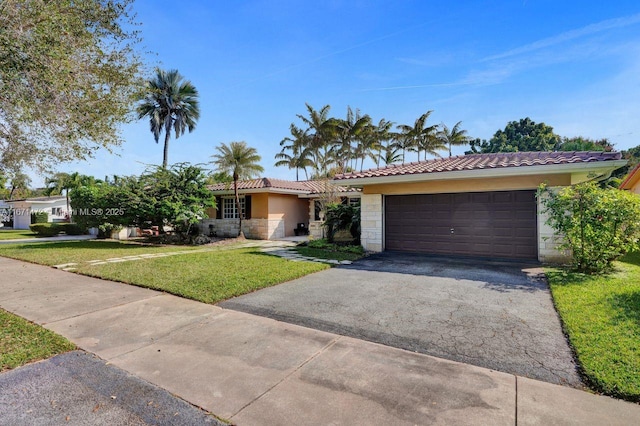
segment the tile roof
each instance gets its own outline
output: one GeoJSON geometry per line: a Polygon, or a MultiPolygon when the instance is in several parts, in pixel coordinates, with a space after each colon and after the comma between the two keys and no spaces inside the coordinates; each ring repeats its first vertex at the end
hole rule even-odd
{"type": "MultiPolygon", "coordinates": [[[[326,192],[326,181],[292,181],[268,178],[261,178],[259,179],[247,180],[238,182],[238,190],[267,189],[267,188],[286,190],[297,191],[303,194],[314,194],[326,192]]],[[[227,183],[218,183],[207,187],[213,191],[228,191],[233,189],[233,182],[227,183]]],[[[335,192],[345,192],[354,190],[346,187],[330,184],[335,192]]]]}
{"type": "Polygon", "coordinates": [[[506,153],[474,154],[436,159],[402,164],[394,164],[383,168],[366,170],[361,172],[355,172],[337,175],[334,180],[345,180],[374,177],[408,175],[426,173],[431,173],[516,167],[581,163],[617,160],[621,159],[621,153],[617,152],[514,152],[506,153]]]}

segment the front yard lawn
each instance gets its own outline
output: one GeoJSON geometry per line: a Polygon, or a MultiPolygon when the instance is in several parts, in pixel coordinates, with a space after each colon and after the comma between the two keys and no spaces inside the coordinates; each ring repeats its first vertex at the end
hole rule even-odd
{"type": "Polygon", "coordinates": [[[332,259],[340,261],[346,260],[353,261],[357,260],[362,258],[363,254],[350,252],[335,251],[324,249],[300,246],[293,249],[299,254],[303,256],[319,258],[320,259],[332,259]]]}
{"type": "Polygon", "coordinates": [[[89,240],[87,241],[52,242],[5,245],[0,246],[0,256],[4,256],[50,266],[69,263],[74,263],[127,256],[172,252],[187,250],[193,250],[202,247],[186,246],[158,246],[112,241],[89,240]]]}
{"type": "Polygon", "coordinates": [[[150,254],[202,249],[204,247],[169,247],[147,246],[110,241],[84,241],[82,242],[63,242],[0,247],[0,255],[47,265],[78,263],[74,272],[95,277],[123,282],[166,292],[207,303],[213,303],[297,278],[318,271],[329,268],[329,265],[309,262],[295,262],[260,252],[258,248],[215,249],[171,256],[96,265],[87,264],[86,261],[144,254],[150,254]]]}
{"type": "Polygon", "coordinates": [[[27,238],[35,238],[37,234],[35,234],[29,230],[5,230],[0,227],[0,240],[26,239],[27,238]]]}
{"type": "Polygon", "coordinates": [[[615,264],[616,268],[615,272],[602,276],[593,276],[568,272],[558,269],[547,269],[547,275],[555,303],[585,376],[594,389],[603,393],[640,403],[640,253],[634,253],[627,256],[615,264]]]}
{"type": "Polygon", "coordinates": [[[0,371],[12,369],[30,362],[48,358],[55,355],[75,349],[74,345],[64,338],[42,327],[4,310],[0,308],[0,371]]]}

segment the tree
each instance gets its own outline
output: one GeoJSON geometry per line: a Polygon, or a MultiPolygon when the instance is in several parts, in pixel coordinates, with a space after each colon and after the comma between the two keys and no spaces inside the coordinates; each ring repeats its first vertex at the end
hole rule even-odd
{"type": "Polygon", "coordinates": [[[586,182],[574,186],[566,187],[557,192],[548,189],[543,184],[538,193],[548,218],[547,223],[562,237],[559,246],[560,250],[571,250],[574,268],[581,272],[596,273],[610,268],[613,261],[628,252],[637,249],[640,238],[640,199],[637,195],[611,188],[599,188],[595,182],[586,182]]]}
{"type": "Polygon", "coordinates": [[[112,230],[127,226],[144,226],[150,223],[158,226],[162,233],[165,224],[171,225],[177,232],[188,235],[191,228],[201,219],[206,216],[205,208],[215,206],[215,197],[207,187],[207,175],[201,167],[184,163],[177,163],[168,168],[153,166],[148,169],[139,177],[133,176],[118,177],[111,182],[95,181],[91,184],[83,185],[71,190],[71,206],[78,211],[73,220],[79,225],[86,228],[98,227],[103,235],[108,236],[112,230]]]}
{"type": "Polygon", "coordinates": [[[92,186],[97,180],[92,176],[82,175],[76,172],[70,174],[68,173],[60,172],[51,177],[46,178],[45,181],[46,188],[43,193],[47,196],[56,195],[60,195],[64,192],[66,199],[67,213],[71,219],[72,212],[70,205],[70,201],[69,192],[82,186],[92,186]]]}
{"type": "Polygon", "coordinates": [[[31,184],[31,180],[28,175],[21,172],[14,172],[11,178],[9,197],[10,200],[14,199],[14,195],[20,193],[24,197],[28,196],[29,191],[29,187],[31,184]]]}
{"type": "Polygon", "coordinates": [[[553,128],[543,123],[537,124],[527,117],[518,121],[513,121],[508,123],[504,130],[498,130],[489,141],[477,139],[470,141],[471,150],[466,153],[485,153],[508,152],[554,151],[561,142],[561,138],[553,132],[553,128]]]}
{"type": "Polygon", "coordinates": [[[428,111],[416,119],[413,125],[399,125],[398,128],[401,132],[399,139],[401,143],[403,162],[405,162],[405,150],[418,152],[418,161],[420,161],[420,152],[425,152],[425,160],[427,153],[434,155],[440,155],[435,151],[440,148],[440,142],[435,138],[434,134],[437,126],[426,126],[427,120],[433,111],[428,111]]]}
{"type": "MultiPolygon", "coordinates": [[[[364,142],[363,138],[368,128],[371,124],[371,118],[367,115],[362,116],[357,109],[354,115],[351,107],[347,107],[347,114],[345,119],[334,119],[335,127],[335,131],[337,139],[336,144],[333,148],[333,155],[337,166],[342,174],[347,170],[349,161],[355,160],[357,164],[357,159],[365,157],[366,148],[364,148],[364,142]],[[358,143],[356,147],[353,146],[353,141],[358,143]]],[[[350,168],[355,169],[357,165],[352,164],[350,168]]]]}
{"type": "Polygon", "coordinates": [[[319,110],[315,110],[311,105],[305,103],[309,117],[298,114],[297,117],[303,121],[308,127],[309,137],[309,147],[313,153],[316,172],[317,175],[326,175],[328,168],[332,161],[331,156],[332,149],[336,142],[336,134],[338,121],[334,118],[330,118],[328,115],[330,109],[330,105],[326,105],[319,110]]]}
{"type": "Polygon", "coordinates": [[[230,142],[228,145],[223,143],[215,149],[219,152],[212,156],[214,165],[217,169],[217,171],[227,173],[233,177],[233,182],[236,210],[238,217],[239,232],[238,237],[244,236],[241,228],[244,213],[241,209],[238,192],[238,180],[243,179],[251,179],[265,170],[258,163],[261,159],[255,148],[247,146],[246,142],[230,142]]]}
{"type": "Polygon", "coordinates": [[[195,128],[200,115],[198,96],[198,91],[189,80],[185,81],[177,70],[165,71],[157,68],[155,77],[147,82],[145,93],[137,108],[138,119],[149,117],[150,129],[157,144],[163,131],[165,135],[162,167],[166,168],[168,163],[168,155],[169,143],[172,127],[177,139],[187,131],[192,132],[195,128]]]}
{"type": "Polygon", "coordinates": [[[137,49],[140,39],[130,6],[133,0],[81,0],[75,1],[1,0],[0,8],[0,168],[16,171],[27,165],[43,171],[55,163],[85,159],[102,147],[108,149],[121,143],[119,124],[131,121],[131,106],[140,87],[140,75],[143,69],[142,61],[137,49]]]}
{"type": "Polygon", "coordinates": [[[276,154],[275,159],[279,161],[275,162],[275,167],[286,166],[290,169],[296,169],[296,181],[299,181],[299,170],[301,169],[305,172],[305,176],[308,180],[307,167],[313,167],[314,163],[311,159],[311,149],[309,145],[310,139],[307,130],[302,130],[292,123],[290,126],[291,137],[284,138],[280,143],[282,149],[280,153],[276,154]],[[288,150],[292,154],[287,154],[288,150]]]}
{"type": "Polygon", "coordinates": [[[614,150],[614,146],[606,138],[598,140],[594,140],[580,136],[571,138],[563,137],[560,144],[557,148],[558,151],[603,151],[610,152],[614,150]]]}
{"type": "Polygon", "coordinates": [[[451,150],[452,146],[459,146],[467,144],[469,142],[469,138],[467,135],[467,131],[460,128],[462,122],[458,121],[450,130],[444,123],[441,124],[440,129],[437,133],[437,138],[446,146],[448,146],[449,156],[450,158],[452,154],[451,150]]]}

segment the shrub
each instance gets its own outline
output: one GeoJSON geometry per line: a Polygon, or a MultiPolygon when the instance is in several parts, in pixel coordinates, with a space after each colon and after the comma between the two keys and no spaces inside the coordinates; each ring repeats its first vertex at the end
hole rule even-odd
{"type": "Polygon", "coordinates": [[[62,228],[56,223],[39,223],[30,225],[30,230],[35,233],[39,236],[44,237],[50,237],[55,236],[62,232],[62,228]]]}
{"type": "Polygon", "coordinates": [[[360,244],[360,206],[352,206],[348,204],[335,203],[327,205],[326,210],[326,218],[324,224],[327,230],[327,237],[330,243],[334,242],[334,237],[337,231],[344,230],[349,231],[354,240],[354,244],[360,244]]]}
{"type": "Polygon", "coordinates": [[[561,250],[571,249],[573,267],[581,272],[596,273],[609,269],[613,261],[630,251],[637,249],[640,238],[640,199],[637,195],[611,188],[600,189],[593,181],[561,189],[557,192],[549,190],[543,185],[539,189],[538,195],[548,217],[547,224],[564,237],[557,248],[561,250]]]}
{"type": "Polygon", "coordinates": [[[84,235],[87,231],[82,227],[77,224],[73,223],[56,223],[57,226],[68,235],[84,235]]]}
{"type": "Polygon", "coordinates": [[[307,247],[311,248],[324,250],[334,252],[342,252],[359,254],[363,254],[364,250],[362,246],[358,245],[343,245],[334,243],[330,243],[327,239],[317,239],[315,240],[311,240],[306,243],[307,247]]]}
{"type": "Polygon", "coordinates": [[[48,220],[49,216],[47,212],[32,212],[31,215],[31,223],[33,224],[48,223],[48,220]]]}

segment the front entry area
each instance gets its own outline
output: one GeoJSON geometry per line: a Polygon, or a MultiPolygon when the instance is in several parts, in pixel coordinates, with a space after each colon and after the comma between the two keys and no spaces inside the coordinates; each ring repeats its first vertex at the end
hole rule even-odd
{"type": "Polygon", "coordinates": [[[535,190],[519,191],[470,192],[462,193],[395,195],[385,196],[385,250],[416,252],[433,254],[525,259],[537,259],[537,207],[535,190]]]}

